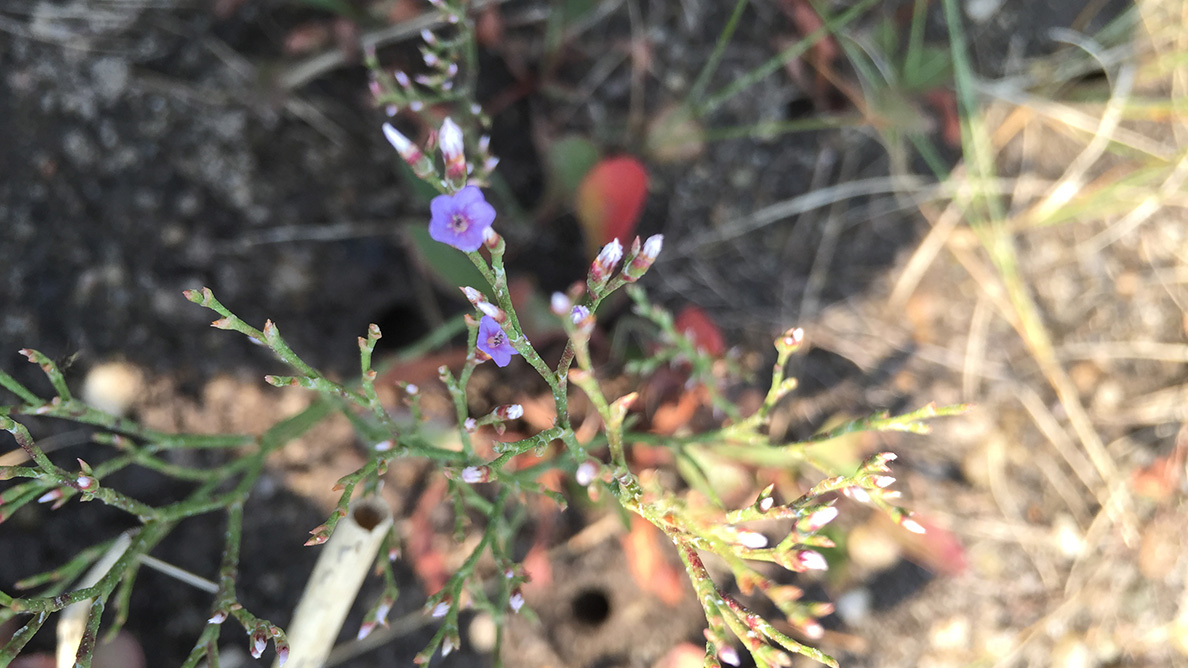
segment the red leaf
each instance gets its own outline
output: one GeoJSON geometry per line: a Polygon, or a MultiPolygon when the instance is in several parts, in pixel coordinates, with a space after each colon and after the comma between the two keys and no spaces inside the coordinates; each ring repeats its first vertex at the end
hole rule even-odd
{"type": "Polygon", "coordinates": [[[647,171],[641,162],[632,156],[619,156],[600,160],[586,175],[579,186],[576,198],[576,212],[584,231],[591,257],[595,256],[602,246],[617,238],[626,245],[633,233],[647,195],[648,179],[647,171]]]}
{"type": "Polygon", "coordinates": [[[720,330],[706,312],[697,306],[688,305],[677,316],[675,322],[676,330],[687,337],[698,349],[715,357],[722,355],[725,351],[724,339],[720,330]]]}
{"type": "Polygon", "coordinates": [[[674,606],[679,603],[684,596],[686,580],[682,572],[673,566],[660,550],[662,534],[651,523],[641,517],[633,515],[630,533],[622,539],[629,571],[640,588],[655,596],[667,605],[674,606]]]}

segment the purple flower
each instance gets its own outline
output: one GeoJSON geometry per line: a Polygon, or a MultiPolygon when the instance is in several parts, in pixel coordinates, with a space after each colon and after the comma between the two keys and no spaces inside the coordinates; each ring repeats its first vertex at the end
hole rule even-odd
{"type": "Polygon", "coordinates": [[[482,316],[479,327],[477,345],[478,349],[489,355],[495,362],[498,367],[505,367],[510,361],[511,356],[519,353],[511,345],[506,334],[497,321],[489,316],[482,316]]]}
{"type": "Polygon", "coordinates": [[[476,251],[482,246],[484,231],[490,227],[496,215],[494,208],[486,201],[480,189],[474,186],[466,186],[453,195],[439,195],[431,201],[431,218],[429,229],[431,238],[466,252],[476,251]]]}

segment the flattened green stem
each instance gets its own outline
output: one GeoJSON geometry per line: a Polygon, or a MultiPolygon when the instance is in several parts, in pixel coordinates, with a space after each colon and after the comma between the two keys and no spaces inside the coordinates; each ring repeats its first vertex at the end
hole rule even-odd
{"type": "Polygon", "coordinates": [[[1,370],[0,371],[0,387],[3,387],[11,392],[21,399],[26,404],[32,406],[40,405],[46,402],[26,388],[13,377],[1,370]]]}
{"type": "Polygon", "coordinates": [[[42,612],[35,615],[19,629],[15,632],[9,641],[0,650],[0,666],[8,666],[19,654],[26,645],[50,617],[50,613],[42,612]]]}
{"type": "Polygon", "coordinates": [[[108,572],[95,585],[83,588],[64,594],[48,597],[29,597],[10,600],[9,608],[17,612],[42,613],[56,612],[70,605],[87,599],[107,597],[130,568],[138,563],[140,555],[147,553],[169,533],[173,526],[170,522],[153,521],[147,524],[134,536],[130,545],[108,572]]]}
{"type": "Polygon", "coordinates": [[[61,402],[70,402],[73,398],[62,373],[54,361],[39,351],[32,349],[23,349],[19,351],[26,356],[29,361],[39,365],[51,383],[61,402]]]}

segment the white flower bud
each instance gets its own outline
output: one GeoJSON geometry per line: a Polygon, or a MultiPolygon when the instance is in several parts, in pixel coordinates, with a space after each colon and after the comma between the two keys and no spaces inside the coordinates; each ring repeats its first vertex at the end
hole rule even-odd
{"type": "Polygon", "coordinates": [[[763,534],[752,531],[745,530],[741,530],[737,532],[738,543],[750,549],[762,549],[768,546],[768,539],[763,534]]]}

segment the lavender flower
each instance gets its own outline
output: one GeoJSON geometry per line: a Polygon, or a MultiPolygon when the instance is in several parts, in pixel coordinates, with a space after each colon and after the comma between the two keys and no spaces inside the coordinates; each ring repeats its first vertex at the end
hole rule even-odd
{"type": "Polygon", "coordinates": [[[466,186],[453,195],[441,195],[434,198],[430,206],[432,214],[429,229],[431,238],[466,252],[476,251],[483,245],[483,232],[491,226],[496,214],[494,209],[485,199],[480,189],[474,186],[466,186]]]}
{"type": "Polygon", "coordinates": [[[480,322],[477,343],[478,349],[490,356],[495,362],[498,367],[505,367],[510,361],[511,356],[519,353],[511,345],[506,334],[498,322],[489,316],[484,316],[480,322]]]}

